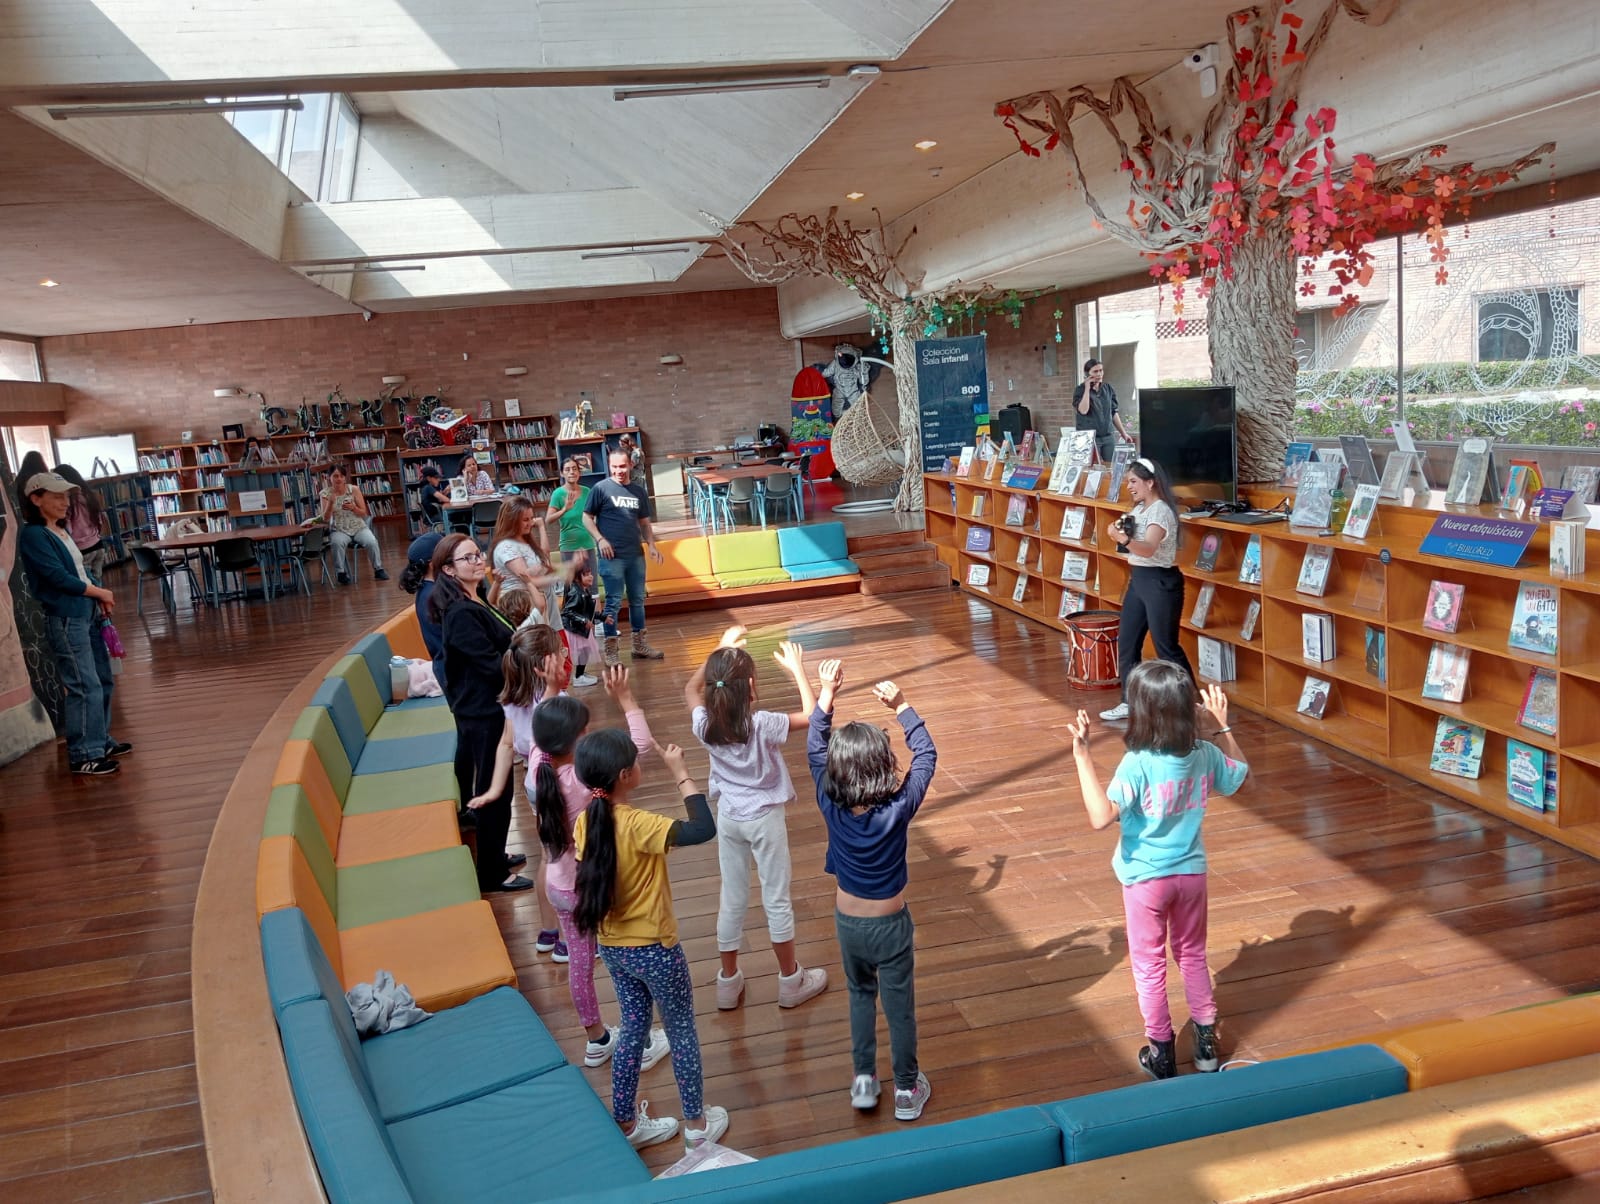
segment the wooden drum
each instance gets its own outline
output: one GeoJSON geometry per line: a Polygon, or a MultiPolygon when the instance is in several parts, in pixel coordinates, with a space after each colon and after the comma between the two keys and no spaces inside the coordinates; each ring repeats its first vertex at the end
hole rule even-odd
{"type": "Polygon", "coordinates": [[[1118,647],[1120,616],[1118,612],[1107,610],[1078,611],[1065,617],[1069,640],[1069,682],[1076,687],[1086,689],[1116,688],[1120,682],[1118,667],[1118,647]]]}

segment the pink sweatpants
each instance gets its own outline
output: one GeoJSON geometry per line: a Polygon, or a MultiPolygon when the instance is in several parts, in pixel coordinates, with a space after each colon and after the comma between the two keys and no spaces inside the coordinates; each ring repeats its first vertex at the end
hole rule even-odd
{"type": "Polygon", "coordinates": [[[1199,1024],[1214,1024],[1217,1015],[1206,951],[1207,927],[1207,882],[1204,873],[1156,878],[1123,887],[1124,903],[1132,973],[1147,1036],[1154,1041],[1172,1040],[1174,1033],[1166,989],[1168,943],[1181,974],[1190,1015],[1199,1024]]]}

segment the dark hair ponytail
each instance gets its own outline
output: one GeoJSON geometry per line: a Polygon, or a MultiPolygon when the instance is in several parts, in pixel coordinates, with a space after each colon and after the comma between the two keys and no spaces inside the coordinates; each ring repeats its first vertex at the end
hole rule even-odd
{"type": "Polygon", "coordinates": [[[407,594],[415,595],[431,569],[428,561],[408,561],[406,568],[402,571],[399,581],[400,588],[407,594]]]}
{"type": "Polygon", "coordinates": [[[705,685],[703,694],[707,717],[705,743],[709,745],[740,745],[750,742],[753,727],[751,713],[751,682],[755,674],[754,659],[743,648],[723,647],[713,651],[708,658],[704,672],[705,685]]]}
{"type": "Polygon", "coordinates": [[[585,845],[576,878],[577,904],[572,915],[579,932],[593,934],[613,907],[616,885],[617,854],[612,796],[623,773],[637,762],[637,751],[630,733],[617,729],[605,729],[585,735],[575,748],[574,767],[579,780],[595,794],[585,813],[585,845]]]}
{"type": "MultiPolygon", "coordinates": [[[[541,703],[535,710],[533,717],[533,743],[549,757],[569,756],[589,719],[588,709],[581,701],[565,696],[558,696],[541,703]]],[[[533,803],[539,839],[549,858],[556,859],[564,855],[573,845],[557,771],[549,761],[542,761],[536,769],[533,803]]]]}

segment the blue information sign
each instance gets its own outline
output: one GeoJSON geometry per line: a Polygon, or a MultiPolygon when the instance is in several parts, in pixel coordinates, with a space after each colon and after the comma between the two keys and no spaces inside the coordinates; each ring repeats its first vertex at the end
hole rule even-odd
{"type": "Polygon", "coordinates": [[[941,472],[947,457],[959,457],[962,447],[974,443],[978,424],[988,422],[988,382],[986,360],[986,337],[980,336],[920,340],[915,343],[918,395],[924,471],[941,472]]]}
{"type": "Polygon", "coordinates": [[[1539,524],[1449,513],[1439,515],[1418,549],[1423,553],[1482,564],[1512,567],[1516,565],[1539,524]]]}

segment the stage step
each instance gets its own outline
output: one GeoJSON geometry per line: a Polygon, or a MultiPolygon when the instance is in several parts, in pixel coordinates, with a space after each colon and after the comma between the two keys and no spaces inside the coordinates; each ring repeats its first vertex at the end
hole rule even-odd
{"type": "Polygon", "coordinates": [[[920,546],[924,543],[924,531],[920,524],[913,530],[895,530],[869,534],[851,534],[847,532],[847,546],[852,559],[862,552],[894,550],[920,546]]]}
{"type": "Polygon", "coordinates": [[[864,570],[860,583],[861,593],[865,595],[899,594],[936,589],[947,593],[951,587],[949,572],[942,563],[934,563],[893,568],[869,576],[864,570]]]}
{"type": "Polygon", "coordinates": [[[918,542],[881,548],[850,548],[850,556],[861,568],[863,575],[899,568],[927,565],[938,561],[936,546],[927,542],[918,542]]]}

